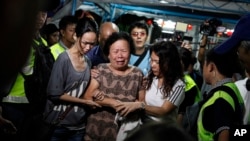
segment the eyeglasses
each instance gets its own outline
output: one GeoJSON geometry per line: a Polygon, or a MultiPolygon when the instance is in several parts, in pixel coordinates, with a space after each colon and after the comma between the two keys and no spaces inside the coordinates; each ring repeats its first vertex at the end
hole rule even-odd
{"type": "Polygon", "coordinates": [[[94,46],[95,44],[95,42],[91,42],[81,41],[82,44],[87,45],[94,46]]]}
{"type": "Polygon", "coordinates": [[[132,33],[133,38],[134,37],[139,37],[137,36],[143,37],[147,34],[144,32],[136,32],[132,33]]]}

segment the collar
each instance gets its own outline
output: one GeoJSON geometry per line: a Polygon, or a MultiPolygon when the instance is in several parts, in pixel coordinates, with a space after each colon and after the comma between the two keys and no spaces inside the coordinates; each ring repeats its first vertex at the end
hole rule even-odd
{"type": "Polygon", "coordinates": [[[207,94],[213,89],[214,89],[227,83],[232,83],[233,81],[233,79],[231,78],[226,78],[222,80],[217,82],[215,85],[208,90],[207,94]]]}
{"type": "Polygon", "coordinates": [[[66,51],[68,49],[66,45],[61,41],[63,40],[59,40],[59,42],[58,42],[60,46],[64,48],[66,51]]]}

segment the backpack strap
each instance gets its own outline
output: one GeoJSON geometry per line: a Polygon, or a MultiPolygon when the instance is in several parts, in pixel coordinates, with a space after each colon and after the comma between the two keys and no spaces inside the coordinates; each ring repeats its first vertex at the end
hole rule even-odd
{"type": "Polygon", "coordinates": [[[146,46],[145,49],[142,55],[140,55],[136,62],[132,65],[134,66],[138,66],[144,58],[146,55],[148,51],[148,48],[146,46]]]}

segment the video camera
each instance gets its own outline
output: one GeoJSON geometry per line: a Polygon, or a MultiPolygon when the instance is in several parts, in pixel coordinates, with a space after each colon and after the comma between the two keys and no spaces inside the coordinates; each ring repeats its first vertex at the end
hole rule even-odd
{"type": "Polygon", "coordinates": [[[212,36],[217,32],[216,29],[217,27],[222,25],[222,21],[220,19],[214,18],[210,18],[212,19],[205,20],[200,26],[200,33],[204,35],[212,36]]]}

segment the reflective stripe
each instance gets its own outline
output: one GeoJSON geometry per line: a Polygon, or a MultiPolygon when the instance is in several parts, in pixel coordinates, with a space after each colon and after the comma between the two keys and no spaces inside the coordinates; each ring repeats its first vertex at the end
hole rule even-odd
{"type": "Polygon", "coordinates": [[[9,96],[3,97],[2,102],[17,103],[29,103],[28,99],[26,98],[28,97],[20,97],[8,95],[9,96]]]}
{"type": "Polygon", "coordinates": [[[201,94],[199,89],[197,85],[191,76],[187,74],[184,75],[184,76],[186,87],[185,88],[185,92],[187,92],[188,91],[194,87],[196,88],[197,92],[197,93],[194,100],[196,101],[194,102],[197,102],[201,100],[201,94]]]}
{"type": "Polygon", "coordinates": [[[51,52],[55,60],[56,60],[59,55],[67,49],[67,48],[63,43],[61,40],[59,42],[50,47],[51,52]]]}

